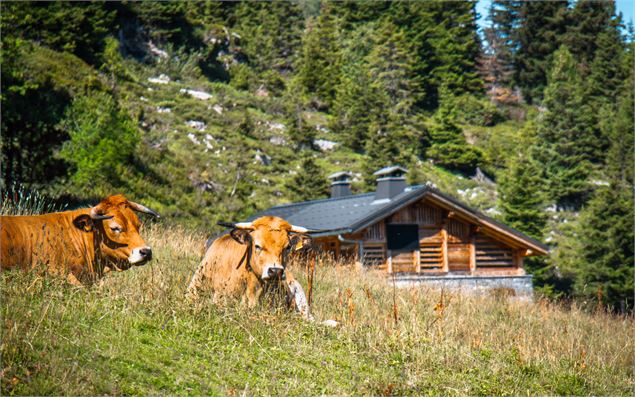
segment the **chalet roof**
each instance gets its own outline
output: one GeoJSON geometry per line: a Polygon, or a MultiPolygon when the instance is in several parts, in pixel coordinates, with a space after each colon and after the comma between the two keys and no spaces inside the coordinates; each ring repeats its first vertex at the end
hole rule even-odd
{"type": "Polygon", "coordinates": [[[265,215],[278,216],[293,224],[320,231],[312,235],[316,237],[321,237],[342,234],[355,233],[391,215],[399,210],[424,198],[442,208],[456,213],[467,221],[485,229],[495,235],[502,235],[508,240],[512,240],[516,245],[529,248],[536,254],[547,254],[549,250],[544,244],[467,206],[456,199],[426,185],[409,186],[405,191],[389,200],[375,201],[375,192],[341,197],[301,202],[277,206],[268,209],[252,216],[249,221],[265,215]]]}
{"type": "Polygon", "coordinates": [[[374,176],[378,176],[380,177],[391,174],[397,172],[401,174],[406,172],[407,174],[408,170],[400,166],[396,165],[395,166],[391,166],[385,167],[373,173],[374,176]]]}
{"type": "Polygon", "coordinates": [[[336,172],[328,176],[328,179],[336,179],[344,177],[351,177],[352,175],[352,173],[347,171],[339,171],[341,172],[336,172]]]}

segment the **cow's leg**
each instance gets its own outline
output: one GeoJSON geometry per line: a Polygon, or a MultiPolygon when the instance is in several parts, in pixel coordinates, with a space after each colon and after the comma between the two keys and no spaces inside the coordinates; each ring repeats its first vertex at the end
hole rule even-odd
{"type": "Polygon", "coordinates": [[[247,284],[247,288],[245,292],[246,302],[249,308],[254,308],[259,303],[263,290],[258,281],[249,280],[247,284]]]}
{"type": "Polygon", "coordinates": [[[310,312],[310,308],[308,304],[308,301],[301,285],[288,271],[286,280],[289,291],[290,296],[292,301],[295,305],[296,310],[307,320],[314,321],[314,318],[310,312]]]}

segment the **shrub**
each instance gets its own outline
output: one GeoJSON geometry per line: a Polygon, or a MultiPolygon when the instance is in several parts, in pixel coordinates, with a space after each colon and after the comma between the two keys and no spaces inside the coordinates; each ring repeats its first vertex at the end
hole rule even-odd
{"type": "Polygon", "coordinates": [[[81,190],[99,194],[110,186],[122,186],[121,176],[126,164],[130,163],[136,146],[139,141],[139,134],[135,125],[126,113],[118,107],[115,101],[110,95],[100,92],[96,92],[86,96],[79,97],[73,101],[60,126],[69,134],[70,140],[64,143],[60,152],[59,156],[71,164],[75,168],[71,177],[71,183],[81,190]]]}
{"type": "Polygon", "coordinates": [[[457,122],[461,124],[466,124],[482,126],[492,126],[497,124],[505,119],[504,113],[486,98],[478,98],[472,95],[465,94],[460,96],[452,98],[450,102],[451,113],[457,122]]]}

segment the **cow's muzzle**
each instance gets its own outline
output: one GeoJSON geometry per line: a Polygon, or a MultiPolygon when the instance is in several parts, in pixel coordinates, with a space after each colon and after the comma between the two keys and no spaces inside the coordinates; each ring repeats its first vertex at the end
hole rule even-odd
{"type": "Polygon", "coordinates": [[[145,247],[134,248],[132,253],[128,259],[129,263],[135,265],[141,265],[147,262],[152,259],[152,251],[150,247],[147,246],[145,247]]]}
{"type": "Polygon", "coordinates": [[[263,271],[262,276],[261,275],[262,280],[269,280],[274,279],[272,280],[279,279],[284,280],[285,278],[285,274],[284,270],[285,270],[282,266],[276,265],[268,265],[264,267],[263,271]]]}

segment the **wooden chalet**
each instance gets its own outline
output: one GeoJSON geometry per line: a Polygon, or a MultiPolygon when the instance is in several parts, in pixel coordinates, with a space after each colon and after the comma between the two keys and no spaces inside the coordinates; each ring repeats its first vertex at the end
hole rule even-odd
{"type": "Polygon", "coordinates": [[[505,225],[486,216],[430,186],[406,186],[404,174],[408,171],[395,165],[376,171],[377,187],[375,192],[356,195],[350,193],[350,173],[342,172],[331,175],[332,185],[332,198],[277,206],[256,215],[273,215],[282,217],[294,224],[322,231],[314,235],[314,241],[337,259],[349,259],[361,262],[365,267],[377,269],[390,273],[430,276],[462,275],[471,277],[506,276],[524,276],[523,261],[528,256],[548,254],[548,248],[539,242],[505,225]]]}

